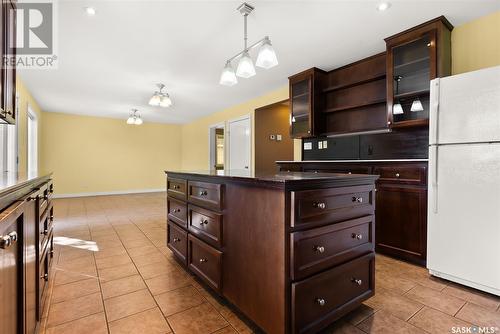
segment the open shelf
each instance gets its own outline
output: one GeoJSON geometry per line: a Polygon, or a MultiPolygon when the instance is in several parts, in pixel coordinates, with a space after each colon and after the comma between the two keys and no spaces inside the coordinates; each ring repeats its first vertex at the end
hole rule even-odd
{"type": "Polygon", "coordinates": [[[379,104],[386,103],[386,98],[372,101],[368,101],[356,104],[332,108],[329,108],[323,111],[326,113],[330,113],[348,110],[367,106],[379,104]]]}
{"type": "Polygon", "coordinates": [[[333,86],[331,86],[322,90],[322,93],[327,93],[335,91],[342,89],[344,89],[363,84],[383,79],[387,76],[385,74],[367,79],[357,81],[345,84],[341,84],[333,86]]]}
{"type": "Polygon", "coordinates": [[[303,97],[309,95],[309,92],[305,92],[297,95],[292,96],[292,99],[303,97]]]}
{"type": "Polygon", "coordinates": [[[426,90],[421,90],[408,92],[404,93],[396,94],[394,95],[394,99],[402,99],[406,98],[411,97],[428,94],[430,93],[430,90],[428,89],[424,89],[426,90]]]}
{"type": "Polygon", "coordinates": [[[406,74],[424,71],[428,71],[428,66],[426,66],[430,60],[430,56],[427,56],[420,58],[409,62],[397,65],[394,66],[394,73],[397,75],[401,75],[404,77],[406,74]]]}
{"type": "Polygon", "coordinates": [[[427,118],[423,119],[418,119],[410,120],[395,122],[392,124],[392,128],[402,128],[411,127],[428,126],[429,124],[429,119],[427,118]]]}

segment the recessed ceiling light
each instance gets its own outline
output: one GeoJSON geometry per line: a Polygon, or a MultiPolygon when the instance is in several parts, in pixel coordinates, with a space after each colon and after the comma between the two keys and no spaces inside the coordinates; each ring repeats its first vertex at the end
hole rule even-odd
{"type": "Polygon", "coordinates": [[[390,8],[391,6],[392,5],[388,2],[382,2],[377,5],[377,10],[380,11],[384,11],[390,8]]]}
{"type": "Polygon", "coordinates": [[[85,11],[87,15],[92,16],[96,15],[96,9],[93,7],[85,7],[85,11]]]}

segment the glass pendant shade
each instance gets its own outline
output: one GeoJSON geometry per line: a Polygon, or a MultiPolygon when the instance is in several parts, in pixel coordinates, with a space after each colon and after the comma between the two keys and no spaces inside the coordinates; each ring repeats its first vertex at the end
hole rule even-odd
{"type": "Polygon", "coordinates": [[[245,51],[240,58],[236,72],[236,75],[240,77],[247,78],[254,76],[256,74],[252,59],[251,58],[248,52],[249,51],[245,51]]]}
{"type": "Polygon", "coordinates": [[[393,105],[393,114],[395,115],[399,115],[404,113],[402,106],[400,103],[397,103],[393,105]]]}
{"type": "Polygon", "coordinates": [[[131,114],[127,120],[127,124],[132,125],[130,124],[135,124],[135,120],[133,116],[131,114]]]}
{"type": "Polygon", "coordinates": [[[164,107],[170,107],[172,104],[172,102],[168,94],[162,94],[161,98],[160,96],[160,101],[159,106],[164,107]]]}
{"type": "Polygon", "coordinates": [[[270,38],[266,38],[263,43],[259,51],[258,56],[256,62],[256,66],[266,69],[268,69],[278,65],[278,62],[276,54],[273,48],[269,39],[270,38]]]}
{"type": "Polygon", "coordinates": [[[143,121],[141,117],[137,117],[135,120],[135,124],[134,122],[135,125],[139,125],[143,124],[143,121]]]}
{"type": "Polygon", "coordinates": [[[412,102],[411,109],[409,109],[413,112],[423,111],[424,109],[422,104],[420,100],[417,98],[412,102]]]}
{"type": "Polygon", "coordinates": [[[238,83],[233,67],[232,69],[231,62],[227,62],[221,74],[220,80],[219,84],[227,86],[232,86],[238,83]]]}
{"type": "Polygon", "coordinates": [[[149,105],[154,106],[159,106],[161,102],[161,98],[159,93],[157,92],[155,92],[149,101],[149,105]]]}

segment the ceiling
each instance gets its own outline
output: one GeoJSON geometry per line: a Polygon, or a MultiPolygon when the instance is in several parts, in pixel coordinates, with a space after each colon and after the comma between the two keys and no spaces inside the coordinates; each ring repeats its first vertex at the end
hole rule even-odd
{"type": "Polygon", "coordinates": [[[44,111],[68,113],[126,119],[131,108],[139,108],[146,122],[185,123],[200,117],[246,101],[286,85],[288,76],[313,66],[329,70],[385,50],[384,38],[443,14],[456,26],[499,9],[500,1],[471,0],[467,1],[391,1],[392,7],[383,13],[376,10],[377,1],[248,1],[257,8],[248,18],[249,44],[269,34],[277,53],[279,65],[269,70],[257,69],[257,75],[248,79],[239,78],[239,83],[232,87],[220,86],[218,82],[225,60],[242,50],[243,19],[236,10],[241,1],[58,1],[58,70],[19,70],[20,75],[44,111]],[[150,107],[147,103],[158,82],[163,82],[175,105],[169,108],[150,107]],[[87,16],[83,8],[87,6],[94,6],[98,13],[93,17],[87,16]]]}

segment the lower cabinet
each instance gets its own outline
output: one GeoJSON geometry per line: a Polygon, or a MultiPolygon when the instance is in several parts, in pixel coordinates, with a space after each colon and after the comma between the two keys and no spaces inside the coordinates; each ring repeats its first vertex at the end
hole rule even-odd
{"type": "Polygon", "coordinates": [[[376,251],[420,264],[425,266],[426,252],[427,228],[427,190],[423,187],[381,183],[377,186],[376,205],[376,251]]]}
{"type": "Polygon", "coordinates": [[[222,252],[210,246],[193,235],[188,235],[188,242],[189,253],[188,258],[188,267],[207,284],[217,292],[220,293],[222,286],[222,252]]]}

